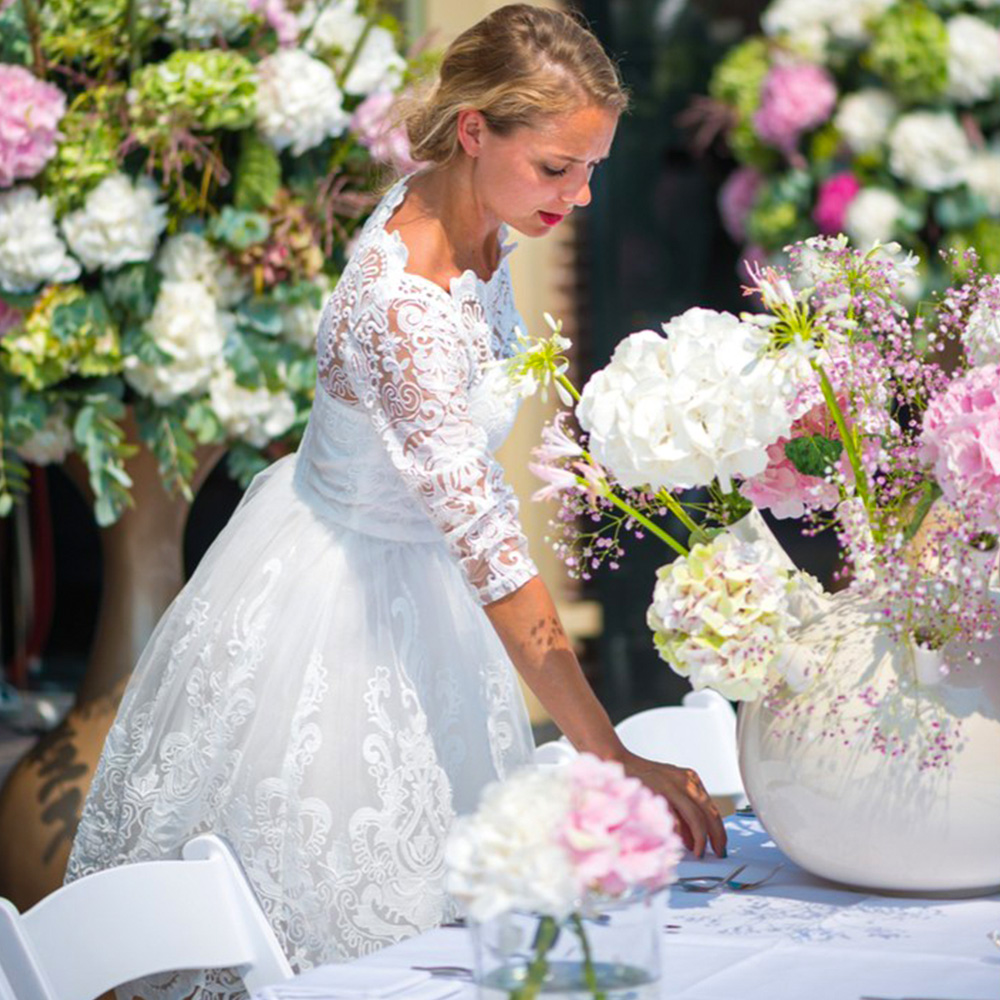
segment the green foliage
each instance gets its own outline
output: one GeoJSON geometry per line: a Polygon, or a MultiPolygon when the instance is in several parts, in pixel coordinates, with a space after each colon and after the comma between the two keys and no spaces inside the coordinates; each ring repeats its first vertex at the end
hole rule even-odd
{"type": "Polygon", "coordinates": [[[225,429],[207,400],[202,399],[193,403],[188,409],[184,424],[185,428],[193,434],[198,444],[202,445],[221,442],[225,440],[225,429]]]}
{"type": "Polygon", "coordinates": [[[46,0],[40,7],[42,49],[50,62],[77,65],[100,76],[112,67],[127,61],[130,48],[126,16],[127,0],[46,0]]]}
{"type": "Polygon", "coordinates": [[[962,251],[974,247],[984,271],[1000,274],[1000,221],[990,218],[982,218],[969,229],[950,233],[944,240],[945,245],[952,250],[962,251]]]}
{"type": "Polygon", "coordinates": [[[747,222],[747,232],[751,241],[766,246],[780,246],[811,235],[815,228],[810,216],[812,189],[812,179],[806,171],[789,171],[770,180],[764,185],[757,197],[747,222]]]}
{"type": "Polygon", "coordinates": [[[0,11],[0,63],[29,65],[31,61],[31,50],[29,37],[23,14],[23,8],[21,2],[12,2],[0,11]]]}
{"type": "Polygon", "coordinates": [[[801,474],[818,477],[827,475],[829,469],[835,467],[843,452],[843,445],[841,441],[828,438],[822,435],[809,435],[788,440],[783,447],[787,457],[801,474]]]}
{"type": "Polygon", "coordinates": [[[132,482],[125,469],[125,461],[137,451],[137,447],[128,443],[122,424],[125,414],[125,407],[122,401],[123,385],[119,380],[103,379],[90,384],[81,394],[80,405],[73,427],[74,440],[88,470],[90,487],[94,495],[95,518],[99,526],[107,526],[115,522],[133,501],[129,492],[132,482]]]}
{"type": "Polygon", "coordinates": [[[242,211],[226,205],[221,212],[213,219],[209,227],[209,233],[213,239],[223,243],[236,250],[242,251],[267,239],[271,230],[270,225],[266,217],[256,212],[242,211]]]}
{"type": "Polygon", "coordinates": [[[726,55],[715,69],[709,87],[710,96],[734,110],[736,121],[728,136],[730,146],[737,159],[749,165],[764,168],[777,162],[776,152],[762,144],[753,131],[751,121],[760,105],[762,85],[769,70],[769,57],[767,41],[756,36],[739,44],[726,55]]]}
{"type": "Polygon", "coordinates": [[[948,84],[948,32],[944,21],[923,3],[909,2],[892,6],[876,23],[873,41],[863,58],[863,63],[884,79],[903,102],[910,103],[931,102],[943,95],[948,84]]]}
{"type": "Polygon", "coordinates": [[[231,447],[227,456],[227,468],[229,473],[239,484],[242,488],[246,489],[254,477],[271,463],[258,449],[244,442],[236,442],[231,447]]]}
{"type": "Polygon", "coordinates": [[[236,166],[233,204],[239,210],[253,212],[268,208],[273,205],[281,183],[281,163],[277,152],[254,131],[249,130],[241,134],[240,151],[236,166]]]}
{"type": "Polygon", "coordinates": [[[189,502],[193,500],[191,481],[197,467],[195,451],[196,443],[188,431],[183,413],[176,408],[157,406],[147,399],[139,399],[134,406],[140,437],[157,460],[159,474],[168,491],[178,494],[189,502]]]}

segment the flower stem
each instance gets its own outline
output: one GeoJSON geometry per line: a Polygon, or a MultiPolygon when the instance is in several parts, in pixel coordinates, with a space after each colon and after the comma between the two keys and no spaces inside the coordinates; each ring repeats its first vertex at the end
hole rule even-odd
{"type": "Polygon", "coordinates": [[[46,62],[41,44],[41,28],[36,0],[21,0],[25,23],[30,42],[35,75],[42,79],[46,77],[46,62]]]}
{"type": "Polygon", "coordinates": [[[689,541],[704,542],[708,540],[703,528],[694,521],[681,504],[668,489],[664,489],[657,494],[658,498],[690,532],[689,541]]]}
{"type": "Polygon", "coordinates": [[[354,67],[366,42],[368,37],[378,18],[378,8],[373,5],[369,12],[363,29],[354,48],[337,77],[337,86],[342,90],[351,71],[354,67]]]}
{"type": "Polygon", "coordinates": [[[126,29],[129,51],[129,64],[130,76],[134,76],[141,65],[141,53],[138,34],[138,5],[137,0],[126,0],[126,29]]]}
{"type": "Polygon", "coordinates": [[[853,434],[849,430],[832,386],[826,373],[822,366],[814,363],[814,368],[820,377],[820,385],[824,400],[838,430],[855,477],[855,488],[868,516],[875,538],[879,535],[873,514],[872,504],[868,486],[867,476],[853,434]]]}
{"type": "Polygon", "coordinates": [[[577,404],[581,399],[581,395],[571,381],[563,374],[556,374],[555,378],[558,383],[563,386],[577,404]]]}
{"type": "Polygon", "coordinates": [[[549,968],[547,956],[558,935],[558,925],[552,916],[543,916],[540,920],[535,939],[535,954],[528,966],[526,979],[523,985],[509,992],[510,1000],[534,1000],[540,991],[549,968]]]}
{"type": "Polygon", "coordinates": [[[587,986],[595,1000],[607,1000],[607,994],[599,986],[594,965],[592,952],[583,922],[579,914],[574,914],[571,918],[575,932],[580,940],[584,958],[584,976],[587,986]]]}
{"type": "Polygon", "coordinates": [[[604,494],[614,505],[625,512],[680,555],[686,557],[689,553],[688,549],[657,525],[619,497],[613,491],[609,490],[604,494]]]}

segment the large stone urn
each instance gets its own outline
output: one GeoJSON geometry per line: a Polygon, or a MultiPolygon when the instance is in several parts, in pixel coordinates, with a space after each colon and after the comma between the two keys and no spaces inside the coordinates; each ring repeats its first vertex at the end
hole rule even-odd
{"type": "MultiPolygon", "coordinates": [[[[938,652],[894,641],[880,622],[879,605],[849,590],[829,597],[825,612],[796,635],[812,652],[817,674],[811,686],[798,695],[777,683],[763,700],[742,705],[739,720],[740,765],[747,794],[764,827],[790,858],[813,873],[849,886],[893,894],[961,896],[996,892],[1000,884],[1000,639],[971,648],[948,643],[938,652]]],[[[1000,621],[1000,591],[990,593],[1000,621]]]]}
{"type": "MultiPolygon", "coordinates": [[[[62,883],[70,848],[99,755],[133,667],[159,619],[184,583],[183,540],[190,504],[181,497],[168,495],[161,482],[154,457],[144,446],[125,464],[131,479],[134,504],[114,525],[100,530],[103,573],[103,586],[98,620],[85,674],[74,704],[62,723],[42,737],[15,766],[0,791],[0,893],[23,911],[62,883]]],[[[223,451],[221,447],[202,451],[193,485],[197,490],[223,451]]],[[[84,465],[73,455],[65,470],[89,500],[90,494],[84,465]]],[[[127,428],[133,441],[136,437],[134,424],[127,428]]]]}

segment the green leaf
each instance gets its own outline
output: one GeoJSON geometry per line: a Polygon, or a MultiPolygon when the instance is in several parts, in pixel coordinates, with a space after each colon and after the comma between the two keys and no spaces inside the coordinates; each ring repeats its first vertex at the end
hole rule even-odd
{"type": "Polygon", "coordinates": [[[785,454],[801,474],[819,477],[825,476],[829,468],[834,466],[843,452],[843,445],[840,441],[827,438],[822,435],[810,435],[789,440],[784,446],[785,454]]]}
{"type": "Polygon", "coordinates": [[[224,427],[207,400],[202,399],[195,402],[188,408],[184,423],[186,429],[193,434],[199,444],[219,443],[225,440],[226,435],[224,427]]]}
{"type": "Polygon", "coordinates": [[[223,351],[223,356],[225,360],[233,370],[238,384],[246,388],[257,388],[263,380],[263,375],[260,362],[248,343],[248,338],[238,332],[234,331],[227,336],[223,351]]]}
{"type": "Polygon", "coordinates": [[[181,414],[171,409],[157,406],[147,399],[136,402],[135,410],[140,436],[156,459],[163,484],[170,493],[178,494],[190,503],[193,499],[192,479],[196,469],[195,443],[186,428],[181,414]]]}
{"type": "Polygon", "coordinates": [[[263,456],[259,450],[243,442],[236,442],[230,449],[227,458],[227,465],[230,476],[237,481],[242,488],[246,489],[254,477],[269,465],[269,461],[263,456]]]}
{"type": "Polygon", "coordinates": [[[155,303],[159,281],[157,272],[150,262],[126,266],[113,273],[103,275],[101,286],[105,299],[110,307],[121,311],[134,320],[143,320],[151,314],[155,303]]]}
{"type": "Polygon", "coordinates": [[[209,227],[209,233],[212,238],[240,251],[244,250],[267,239],[270,233],[270,225],[266,217],[257,213],[238,210],[227,204],[218,216],[214,217],[209,227]]]}
{"type": "Polygon", "coordinates": [[[90,486],[94,496],[94,511],[98,525],[103,527],[114,523],[133,502],[129,491],[132,483],[125,469],[124,462],[137,451],[137,447],[128,443],[121,422],[125,415],[125,407],[115,394],[97,391],[88,393],[74,423],[74,438],[88,469],[90,486]]]}
{"type": "Polygon", "coordinates": [[[236,168],[234,204],[237,209],[250,212],[258,211],[273,205],[281,183],[281,165],[278,153],[253,130],[242,133],[240,150],[236,168]]]}
{"type": "Polygon", "coordinates": [[[277,337],[282,333],[283,321],[279,307],[274,303],[262,298],[256,298],[238,305],[236,314],[240,327],[270,337],[277,337]]]}

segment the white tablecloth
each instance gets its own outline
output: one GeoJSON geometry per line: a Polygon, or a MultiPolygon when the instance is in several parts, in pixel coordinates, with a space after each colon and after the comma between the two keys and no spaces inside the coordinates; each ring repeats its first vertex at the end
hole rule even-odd
{"type": "MultiPolygon", "coordinates": [[[[857,1000],[864,996],[950,1000],[1000,1000],[1000,951],[986,938],[989,932],[1000,929],[1000,895],[970,900],[919,900],[882,897],[842,889],[805,872],[783,857],[754,818],[732,817],[726,821],[730,839],[729,858],[683,861],[679,875],[728,870],[745,861],[748,867],[741,877],[762,873],[781,862],[785,865],[766,886],[747,892],[687,893],[675,887],[660,896],[662,923],[672,928],[664,931],[662,997],[668,1000],[857,1000]]],[[[354,965],[404,969],[414,965],[474,965],[468,930],[443,927],[384,950],[354,965]]],[[[311,984],[336,983],[336,966],[308,974],[311,984]]],[[[476,995],[474,986],[464,985],[454,1000],[468,1000],[476,995]]]]}

